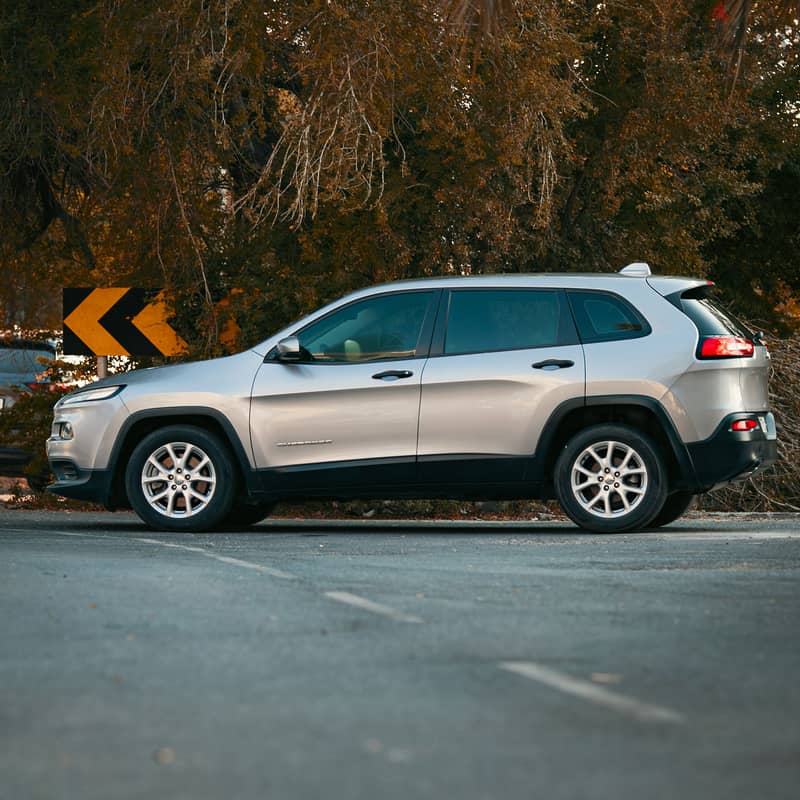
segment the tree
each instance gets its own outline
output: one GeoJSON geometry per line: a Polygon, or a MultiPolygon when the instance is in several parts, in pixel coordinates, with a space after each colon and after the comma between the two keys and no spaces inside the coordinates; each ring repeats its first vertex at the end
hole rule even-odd
{"type": "MultiPolygon", "coordinates": [[[[0,263],[8,278],[0,287],[8,319],[58,321],[58,285],[166,285],[175,294],[177,322],[197,353],[222,352],[221,332],[234,318],[241,332],[237,346],[252,343],[322,301],[370,282],[424,274],[554,269],[618,270],[627,261],[646,258],[660,271],[716,275],[729,282],[720,254],[768,213],[778,177],[790,175],[799,132],[789,123],[796,96],[796,44],[764,4],[747,4],[750,39],[734,91],[721,90],[727,63],[709,1],[568,4],[549,0],[378,3],[364,0],[149,0],[135,4],[74,0],[19,4],[5,0],[0,18],[0,263]],[[482,30],[479,46],[464,31],[482,30]]],[[[756,264],[739,257],[741,305],[762,290],[761,316],[781,317],[771,293],[797,291],[793,277],[777,287],[778,263],[756,275],[756,264]]]]}

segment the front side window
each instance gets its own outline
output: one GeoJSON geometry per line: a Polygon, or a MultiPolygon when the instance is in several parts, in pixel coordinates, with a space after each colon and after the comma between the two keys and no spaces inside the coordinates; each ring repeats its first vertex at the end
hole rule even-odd
{"type": "Polygon", "coordinates": [[[314,362],[354,362],[415,357],[426,313],[435,293],[430,291],[417,291],[388,294],[357,301],[324,317],[310,325],[298,334],[300,343],[314,362]]]}
{"type": "Polygon", "coordinates": [[[444,352],[449,355],[555,346],[577,343],[577,336],[567,308],[563,292],[550,290],[503,289],[464,289],[451,292],[444,352]]]}
{"type": "Polygon", "coordinates": [[[570,291],[569,296],[582,343],[590,343],[638,338],[648,335],[651,331],[649,324],[629,303],[619,296],[607,292],[593,291],[570,291]]]}

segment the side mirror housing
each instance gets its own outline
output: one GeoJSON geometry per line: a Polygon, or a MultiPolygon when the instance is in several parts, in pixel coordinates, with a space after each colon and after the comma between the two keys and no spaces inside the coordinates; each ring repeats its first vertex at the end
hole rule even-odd
{"type": "Polygon", "coordinates": [[[301,346],[299,340],[296,336],[290,336],[279,341],[277,345],[277,357],[280,362],[299,362],[301,359],[301,346]]]}

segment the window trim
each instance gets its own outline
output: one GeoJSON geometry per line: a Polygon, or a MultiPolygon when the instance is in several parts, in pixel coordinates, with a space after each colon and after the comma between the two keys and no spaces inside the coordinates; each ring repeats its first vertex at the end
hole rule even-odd
{"type": "Polygon", "coordinates": [[[430,351],[432,335],[437,316],[443,290],[439,287],[426,288],[403,289],[377,293],[353,299],[348,303],[335,307],[328,312],[283,337],[297,336],[310,327],[356,304],[379,298],[407,294],[430,294],[413,356],[386,357],[356,360],[324,361],[304,360],[288,362],[282,362],[277,357],[277,344],[272,347],[264,359],[265,363],[274,363],[282,365],[333,366],[368,364],[416,360],[427,358],[430,351]]]}
{"type": "Polygon", "coordinates": [[[580,337],[568,299],[565,295],[565,290],[560,287],[548,287],[495,285],[493,286],[480,286],[447,288],[443,290],[446,296],[443,296],[430,350],[430,357],[453,357],[494,353],[528,351],[581,345],[580,337]],[[516,293],[529,292],[548,293],[561,295],[560,302],[562,316],[571,323],[575,341],[557,344],[531,345],[520,347],[509,347],[493,349],[484,349],[466,352],[450,353],[445,352],[446,336],[449,324],[452,298],[455,293],[476,292],[489,292],[492,291],[507,291],[516,293]]]}

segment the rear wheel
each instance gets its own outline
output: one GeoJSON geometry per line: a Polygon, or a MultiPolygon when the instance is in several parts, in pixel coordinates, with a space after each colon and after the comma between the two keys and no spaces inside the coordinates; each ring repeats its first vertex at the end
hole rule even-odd
{"type": "Polygon", "coordinates": [[[227,516],[231,509],[237,490],[235,469],[228,449],[215,435],[201,428],[185,425],[175,425],[159,429],[146,436],[133,451],[126,469],[126,489],[131,506],[145,523],[152,528],[169,531],[203,531],[211,529],[227,516]]]}
{"type": "Polygon", "coordinates": [[[557,460],[554,477],[557,496],[566,514],[579,526],[591,531],[603,533],[626,532],[646,528],[665,504],[666,496],[666,474],[659,451],[649,438],[631,428],[618,425],[598,425],[581,431],[568,441],[557,460]]]}
{"type": "Polygon", "coordinates": [[[669,524],[681,517],[688,509],[694,500],[695,496],[692,492],[680,491],[668,496],[662,508],[655,517],[649,524],[649,528],[658,528],[669,524]]]}

